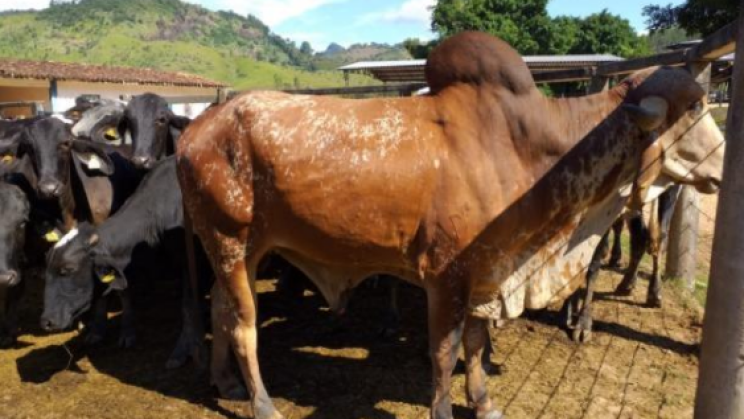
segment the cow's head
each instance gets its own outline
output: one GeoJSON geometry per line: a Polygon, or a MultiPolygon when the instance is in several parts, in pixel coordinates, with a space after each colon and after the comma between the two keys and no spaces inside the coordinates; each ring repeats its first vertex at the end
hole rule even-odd
{"type": "Polygon", "coordinates": [[[116,145],[120,145],[124,143],[124,132],[119,132],[122,125],[126,105],[122,102],[116,101],[101,101],[99,105],[86,110],[79,119],[72,129],[73,136],[83,139],[89,139],[95,142],[116,145]]]}
{"type": "Polygon", "coordinates": [[[46,330],[62,330],[70,327],[76,318],[87,311],[91,306],[95,296],[113,289],[122,289],[126,287],[123,276],[111,275],[109,271],[101,275],[97,274],[92,256],[98,242],[98,236],[94,227],[87,223],[81,223],[77,228],[72,230],[61,239],[49,253],[45,275],[44,310],[41,321],[42,327],[46,330]]]}
{"type": "Polygon", "coordinates": [[[98,145],[89,141],[76,139],[72,134],[69,125],[55,118],[40,118],[27,126],[19,148],[19,158],[27,153],[31,156],[38,181],[37,188],[40,197],[47,199],[60,197],[69,181],[70,166],[72,157],[78,159],[89,168],[97,170],[107,175],[112,175],[114,168],[113,163],[105,150],[98,145]]]}
{"type": "Polygon", "coordinates": [[[133,98],[126,107],[125,116],[131,135],[133,150],[133,163],[139,168],[149,170],[156,161],[174,152],[173,147],[181,132],[190,122],[189,118],[177,116],[168,108],[168,103],[161,97],[150,92],[133,98]]]}
{"type": "Polygon", "coordinates": [[[688,72],[682,69],[661,67],[644,70],[635,74],[621,84],[620,89],[628,89],[624,107],[643,130],[657,137],[655,144],[647,151],[648,156],[643,156],[642,171],[658,171],[662,177],[674,182],[693,186],[702,193],[714,193],[718,191],[722,177],[724,150],[724,138],[710,113],[705,92],[702,88],[688,72]]]}
{"type": "Polygon", "coordinates": [[[20,188],[6,183],[0,183],[0,227],[0,287],[7,287],[16,286],[21,280],[19,267],[25,236],[25,226],[29,218],[30,207],[27,198],[20,188]]]}

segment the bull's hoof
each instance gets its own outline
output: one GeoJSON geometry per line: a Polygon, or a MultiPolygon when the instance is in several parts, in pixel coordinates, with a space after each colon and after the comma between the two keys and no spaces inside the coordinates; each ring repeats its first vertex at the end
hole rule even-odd
{"type": "Polygon", "coordinates": [[[634,288],[634,286],[629,285],[622,283],[614,290],[614,295],[619,296],[623,296],[627,297],[632,295],[634,288]]]}
{"type": "Polygon", "coordinates": [[[616,258],[611,258],[608,262],[606,266],[607,268],[612,269],[616,269],[620,268],[620,260],[619,258],[615,259],[616,258]]]}
{"type": "Polygon", "coordinates": [[[592,332],[593,324],[592,320],[590,316],[581,316],[572,332],[572,338],[574,342],[579,343],[586,343],[590,341],[592,336],[592,332]]]}
{"type": "Polygon", "coordinates": [[[651,308],[662,308],[662,300],[660,296],[658,296],[648,295],[646,303],[646,307],[651,308]]]}
{"type": "Polygon", "coordinates": [[[277,411],[270,399],[266,399],[260,403],[254,400],[253,407],[253,417],[256,419],[284,419],[284,416],[277,411]]]}
{"type": "Polygon", "coordinates": [[[503,419],[505,418],[501,412],[495,410],[491,410],[491,411],[476,414],[476,419],[503,419]]]}
{"type": "Polygon", "coordinates": [[[574,342],[581,344],[586,343],[590,341],[592,336],[592,331],[590,330],[585,330],[578,328],[577,328],[573,330],[572,334],[572,338],[574,342]]]}

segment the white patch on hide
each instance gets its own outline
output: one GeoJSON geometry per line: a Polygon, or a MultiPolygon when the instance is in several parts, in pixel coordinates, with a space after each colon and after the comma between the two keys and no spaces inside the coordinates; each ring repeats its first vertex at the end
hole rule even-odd
{"type": "Polygon", "coordinates": [[[75,228],[71,230],[58,241],[54,246],[55,249],[58,249],[66,245],[71,241],[79,234],[79,230],[75,228]]]}

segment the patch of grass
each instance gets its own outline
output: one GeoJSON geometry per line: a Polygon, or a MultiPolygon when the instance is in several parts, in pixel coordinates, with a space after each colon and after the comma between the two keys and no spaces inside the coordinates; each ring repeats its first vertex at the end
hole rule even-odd
{"type": "Polygon", "coordinates": [[[718,125],[721,129],[725,129],[727,119],[728,107],[727,106],[723,107],[711,107],[711,114],[715,120],[718,125]]]}

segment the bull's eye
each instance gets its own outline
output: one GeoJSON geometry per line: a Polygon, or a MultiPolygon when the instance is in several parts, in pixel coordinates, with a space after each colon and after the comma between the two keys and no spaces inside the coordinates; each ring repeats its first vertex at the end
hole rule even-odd
{"type": "Polygon", "coordinates": [[[163,116],[156,118],[156,123],[159,125],[165,125],[167,122],[167,118],[163,116]]]}
{"type": "Polygon", "coordinates": [[[27,223],[24,221],[19,224],[18,229],[21,230],[25,229],[27,223]]]}
{"type": "Polygon", "coordinates": [[[74,271],[72,268],[68,267],[64,267],[59,269],[59,275],[63,277],[67,277],[71,275],[74,271]]]}
{"type": "Polygon", "coordinates": [[[70,140],[66,140],[62,142],[59,145],[62,150],[67,150],[71,149],[72,145],[72,141],[70,140]]]}
{"type": "Polygon", "coordinates": [[[704,106],[702,101],[696,101],[690,105],[689,110],[693,115],[698,116],[703,112],[704,106]]]}

